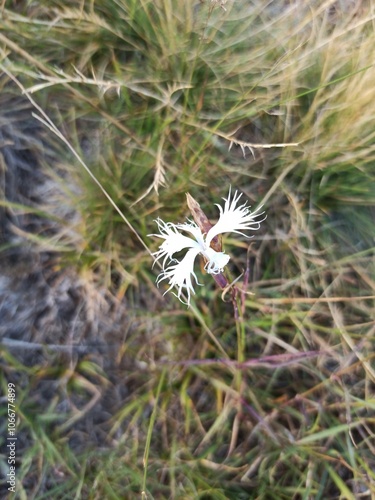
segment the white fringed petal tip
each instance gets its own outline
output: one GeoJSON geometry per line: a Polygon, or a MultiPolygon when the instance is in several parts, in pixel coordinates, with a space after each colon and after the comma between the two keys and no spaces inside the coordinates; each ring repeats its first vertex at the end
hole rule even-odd
{"type": "Polygon", "coordinates": [[[218,252],[209,246],[213,238],[219,234],[233,232],[248,237],[243,231],[258,230],[266,217],[260,207],[252,213],[246,203],[237,206],[242,194],[236,191],[231,199],[231,189],[229,189],[228,198],[222,198],[225,202],[223,207],[217,203],[220,213],[218,222],[210,229],[206,235],[202,233],[201,229],[192,221],[176,224],[165,222],[159,218],[155,221],[158,226],[159,234],[149,235],[164,239],[158,251],[153,254],[156,258],[154,263],[163,258],[162,271],[158,276],[156,281],[157,285],[164,280],[168,280],[169,287],[166,293],[176,286],[178,290],[177,296],[181,302],[190,305],[191,294],[195,294],[192,279],[199,285],[194,269],[195,258],[199,254],[203,255],[206,260],[205,270],[210,274],[220,274],[231,258],[224,252],[218,252]],[[187,248],[187,252],[181,260],[174,259],[175,254],[187,248]],[[183,291],[187,294],[187,303],[182,300],[181,295],[183,291]],[[189,237],[180,232],[189,233],[189,237]]]}

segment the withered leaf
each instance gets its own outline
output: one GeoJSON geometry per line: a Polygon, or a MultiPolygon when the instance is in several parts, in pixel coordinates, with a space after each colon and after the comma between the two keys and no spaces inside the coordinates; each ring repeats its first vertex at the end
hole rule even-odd
{"type": "MultiPolygon", "coordinates": [[[[193,219],[200,229],[203,234],[207,234],[213,225],[209,220],[201,208],[198,202],[188,193],[186,193],[187,200],[187,204],[192,214],[193,219]]],[[[210,244],[211,248],[218,252],[222,252],[222,240],[221,235],[216,235],[212,240],[210,244]]]]}
{"type": "MultiPolygon", "coordinates": [[[[193,218],[195,222],[201,230],[203,234],[207,234],[213,225],[209,220],[201,208],[198,202],[188,193],[186,193],[187,200],[187,204],[191,212],[193,218]]],[[[217,252],[222,252],[222,239],[221,235],[217,235],[211,240],[210,247],[217,252]]],[[[212,276],[217,284],[223,289],[228,285],[228,281],[223,273],[219,273],[212,276]]]]}

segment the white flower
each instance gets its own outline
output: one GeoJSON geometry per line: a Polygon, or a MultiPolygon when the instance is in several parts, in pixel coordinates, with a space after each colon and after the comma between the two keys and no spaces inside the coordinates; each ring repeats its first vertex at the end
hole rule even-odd
{"type": "Polygon", "coordinates": [[[210,245],[214,237],[222,233],[233,232],[248,237],[241,231],[248,230],[258,230],[263,219],[259,219],[265,212],[259,213],[261,207],[252,213],[246,203],[238,207],[237,206],[242,194],[237,194],[237,190],[231,200],[231,189],[229,189],[228,197],[224,199],[224,208],[217,204],[220,213],[218,222],[204,235],[195,222],[189,221],[185,223],[174,224],[170,222],[165,222],[159,218],[156,221],[160,233],[151,235],[164,239],[157,252],[153,254],[156,258],[154,264],[163,257],[162,271],[157,278],[157,284],[164,280],[168,280],[169,287],[166,293],[177,285],[178,291],[177,297],[183,302],[180,295],[184,290],[187,295],[187,303],[189,307],[191,294],[195,294],[192,278],[199,284],[194,269],[194,262],[198,254],[203,255],[206,261],[205,270],[210,274],[218,274],[223,272],[223,268],[227,265],[230,259],[229,255],[214,250],[210,245]],[[173,255],[188,248],[184,257],[180,260],[176,259],[173,255]],[[190,233],[192,237],[184,235],[180,231],[190,233]]]}

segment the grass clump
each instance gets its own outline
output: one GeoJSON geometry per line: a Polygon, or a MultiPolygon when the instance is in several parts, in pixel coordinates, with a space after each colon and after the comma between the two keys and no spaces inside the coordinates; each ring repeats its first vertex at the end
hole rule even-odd
{"type": "Polygon", "coordinates": [[[4,2],[0,24],[0,57],[1,235],[0,320],[3,390],[8,382],[16,383],[18,426],[17,491],[20,498],[273,498],[370,498],[375,492],[373,428],[374,348],[374,308],[373,227],[375,195],[372,86],[373,13],[357,2],[311,2],[305,7],[293,2],[199,2],[98,0],[94,2],[4,2]],[[268,218],[252,240],[225,238],[225,250],[231,255],[230,270],[239,291],[235,304],[204,274],[189,309],[157,287],[150,253],[156,251],[154,218],[182,223],[189,216],[184,195],[189,191],[212,221],[217,215],[211,207],[227,194],[229,185],[244,192],[254,209],[263,202],[268,218]]]}

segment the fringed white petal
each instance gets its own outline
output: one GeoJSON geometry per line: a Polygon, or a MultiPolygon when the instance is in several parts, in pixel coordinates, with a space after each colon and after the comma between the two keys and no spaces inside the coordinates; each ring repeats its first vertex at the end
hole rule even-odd
{"type": "Polygon", "coordinates": [[[164,257],[163,265],[163,269],[168,258],[173,260],[173,254],[174,254],[186,248],[200,248],[198,242],[178,232],[178,227],[172,223],[162,221],[159,217],[156,221],[159,228],[160,234],[155,234],[151,235],[161,238],[165,240],[160,246],[158,251],[152,254],[156,257],[154,264],[161,258],[164,257]]]}
{"type": "Polygon", "coordinates": [[[258,218],[265,214],[263,212],[259,213],[262,207],[260,207],[252,213],[246,202],[240,206],[236,207],[242,195],[242,193],[235,192],[233,197],[231,200],[231,189],[230,189],[227,198],[223,198],[225,202],[224,209],[217,203],[220,213],[218,222],[208,231],[206,238],[206,245],[209,246],[213,238],[219,234],[230,232],[233,232],[248,237],[250,237],[243,233],[244,230],[258,230],[262,221],[266,218],[264,217],[259,220],[258,218]]]}
{"type": "Polygon", "coordinates": [[[201,230],[197,225],[196,223],[189,220],[189,222],[187,223],[181,223],[177,225],[177,228],[191,233],[194,237],[197,242],[201,247],[203,249],[205,245],[204,238],[204,236],[201,230]]]}
{"type": "Polygon", "coordinates": [[[194,288],[192,282],[192,277],[194,277],[196,284],[199,285],[197,277],[194,271],[194,264],[196,256],[201,252],[200,248],[191,248],[186,254],[184,258],[181,261],[171,265],[162,271],[157,278],[157,284],[166,279],[169,279],[168,283],[170,286],[165,293],[167,293],[172,288],[176,286],[178,287],[178,292],[177,296],[181,302],[185,302],[181,298],[181,294],[184,290],[187,295],[187,305],[190,306],[190,301],[191,293],[195,294],[194,288]]]}
{"type": "Polygon", "coordinates": [[[205,270],[210,274],[218,274],[223,272],[223,268],[227,265],[230,259],[229,255],[228,255],[223,252],[217,252],[209,246],[203,253],[207,260],[207,262],[205,266],[205,270]]]}

